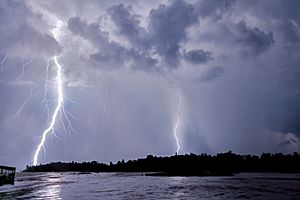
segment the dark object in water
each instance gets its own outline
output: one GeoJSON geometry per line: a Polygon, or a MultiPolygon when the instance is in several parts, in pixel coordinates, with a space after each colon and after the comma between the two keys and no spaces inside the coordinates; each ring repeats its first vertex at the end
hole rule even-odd
{"type": "Polygon", "coordinates": [[[188,171],[170,171],[166,172],[152,172],[146,173],[143,175],[148,176],[181,176],[189,177],[194,176],[202,177],[207,176],[234,176],[234,174],[230,172],[223,172],[219,171],[213,172],[206,172],[188,171]]]}
{"type": "Polygon", "coordinates": [[[91,174],[91,172],[78,172],[80,173],[76,173],[79,174],[91,174]]]}
{"type": "Polygon", "coordinates": [[[14,184],[15,174],[16,169],[15,167],[1,166],[0,164],[0,185],[9,184],[14,184]]]}

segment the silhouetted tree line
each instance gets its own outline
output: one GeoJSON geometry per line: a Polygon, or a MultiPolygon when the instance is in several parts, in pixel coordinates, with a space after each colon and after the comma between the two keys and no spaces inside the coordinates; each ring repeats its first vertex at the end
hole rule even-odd
{"type": "Polygon", "coordinates": [[[252,155],[238,155],[230,152],[213,155],[202,154],[198,155],[194,154],[176,155],[168,157],[160,157],[149,155],[145,158],[134,160],[130,160],[126,162],[123,160],[113,164],[111,161],[110,164],[100,163],[96,161],[78,163],[78,162],[72,162],[66,163],[58,162],[35,166],[27,166],[24,171],[29,172],[157,172],[155,173],[146,173],[149,175],[182,175],[186,176],[203,175],[229,175],[241,172],[269,172],[292,173],[300,173],[300,157],[298,153],[285,155],[281,153],[272,154],[268,153],[264,153],[260,156],[252,155]]]}

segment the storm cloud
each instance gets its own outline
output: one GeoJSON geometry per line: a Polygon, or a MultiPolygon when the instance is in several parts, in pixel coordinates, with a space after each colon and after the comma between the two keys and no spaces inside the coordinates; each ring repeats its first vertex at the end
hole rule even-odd
{"type": "Polygon", "coordinates": [[[0,2],[0,6],[1,10],[0,15],[1,24],[0,29],[0,43],[1,47],[0,52],[2,54],[10,54],[16,56],[27,56],[34,53],[36,56],[36,54],[48,56],[54,55],[54,54],[59,52],[61,48],[59,44],[49,33],[49,25],[43,23],[39,14],[33,12],[30,7],[26,5],[20,1],[13,1],[5,0],[0,2]]]}
{"type": "MultiPolygon", "coordinates": [[[[56,125],[57,135],[49,137],[45,146],[47,155],[40,158],[41,162],[77,160],[97,160],[104,162],[135,158],[149,154],[166,155],[175,153],[176,149],[173,133],[179,94],[182,96],[181,122],[179,136],[181,147],[181,153],[214,153],[231,150],[238,153],[285,152],[299,151],[300,125],[300,53],[300,3],[296,0],[236,1],[232,0],[158,1],[98,1],[94,0],[80,1],[34,1],[5,0],[0,2],[0,105],[0,162],[21,167],[31,163],[33,154],[42,132],[49,122],[49,117],[45,108],[45,87],[47,87],[46,99],[50,102],[55,102],[55,72],[52,57],[56,54],[62,64],[64,76],[65,108],[73,114],[70,120],[76,133],[71,130],[64,131],[61,121],[68,122],[63,118],[56,125]],[[57,24],[57,20],[61,20],[62,24],[58,38],[54,38],[53,31],[57,24]],[[45,72],[49,59],[49,72],[45,72]],[[21,107],[20,115],[15,115],[21,107]]],[[[50,103],[48,108],[50,116],[55,105],[50,103]]]]}

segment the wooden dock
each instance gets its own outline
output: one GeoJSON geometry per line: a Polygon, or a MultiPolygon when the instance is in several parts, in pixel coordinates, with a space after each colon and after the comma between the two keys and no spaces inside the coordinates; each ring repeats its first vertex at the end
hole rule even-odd
{"type": "Polygon", "coordinates": [[[3,166],[0,165],[0,185],[7,184],[14,184],[15,175],[16,169],[15,167],[3,166]]]}

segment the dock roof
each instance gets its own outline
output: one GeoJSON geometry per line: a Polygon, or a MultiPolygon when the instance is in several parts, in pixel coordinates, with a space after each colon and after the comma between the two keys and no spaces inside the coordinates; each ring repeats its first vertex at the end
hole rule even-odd
{"type": "Polygon", "coordinates": [[[4,166],[0,165],[0,169],[10,170],[15,171],[17,169],[14,167],[4,166]]]}

